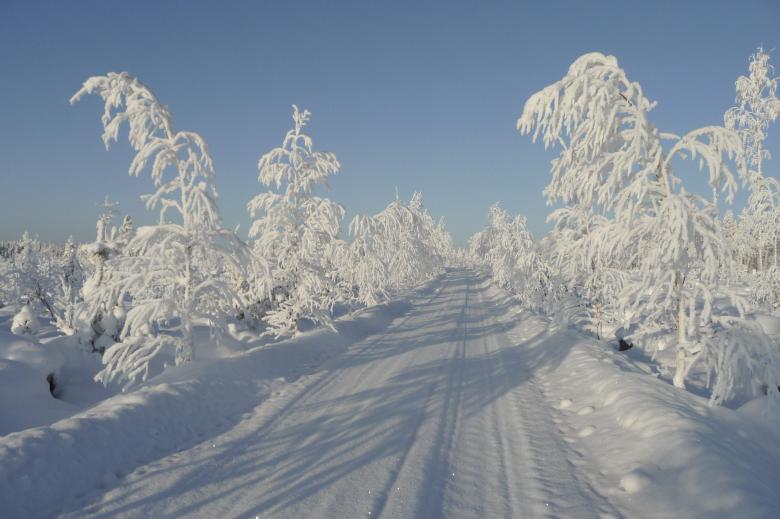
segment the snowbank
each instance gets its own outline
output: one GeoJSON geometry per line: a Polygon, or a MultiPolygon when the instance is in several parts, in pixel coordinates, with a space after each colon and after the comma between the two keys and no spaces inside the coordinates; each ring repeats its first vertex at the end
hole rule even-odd
{"type": "MultiPolygon", "coordinates": [[[[672,387],[670,374],[635,349],[622,353],[615,350],[615,344],[585,336],[569,326],[556,324],[541,316],[519,310],[510,318],[508,336],[528,347],[534,376],[555,414],[553,420],[570,449],[569,458],[579,473],[586,474],[594,491],[603,496],[625,517],[662,518],[754,518],[780,517],[780,493],[777,489],[777,474],[780,464],[780,408],[767,398],[754,399],[738,409],[708,405],[708,397],[672,387]]],[[[775,322],[771,318],[760,323],[769,329],[775,322]]]]}
{"type": "Polygon", "coordinates": [[[52,376],[56,379],[65,360],[61,351],[27,338],[17,336],[7,331],[0,330],[0,436],[15,431],[50,423],[73,414],[77,409],[73,405],[56,399],[52,396],[47,378],[52,376]]]}
{"type": "Polygon", "coordinates": [[[780,466],[780,439],[775,421],[780,409],[770,409],[767,398],[756,399],[740,410],[709,406],[705,398],[673,387],[655,372],[655,367],[614,351],[605,343],[586,338],[569,329],[552,331],[533,347],[540,349],[559,348],[562,360],[553,370],[539,372],[551,404],[557,408],[559,427],[572,449],[571,459],[588,467],[594,489],[612,502],[628,517],[780,517],[780,493],[777,489],[777,471],[780,466]]]}
{"type": "Polygon", "coordinates": [[[134,391],[110,398],[85,411],[51,425],[10,434],[0,438],[0,509],[4,518],[48,516],[68,509],[79,498],[98,488],[107,488],[140,464],[189,447],[239,422],[244,414],[260,404],[276,388],[303,375],[342,351],[351,343],[382,330],[409,308],[409,303],[399,302],[364,310],[335,322],[340,334],[321,329],[269,346],[256,348],[224,358],[200,360],[165,372],[134,391]]]}

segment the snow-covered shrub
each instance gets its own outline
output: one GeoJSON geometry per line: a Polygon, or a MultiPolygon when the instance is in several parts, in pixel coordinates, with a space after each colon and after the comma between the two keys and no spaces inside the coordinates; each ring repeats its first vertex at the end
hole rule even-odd
{"type": "Polygon", "coordinates": [[[68,332],[71,328],[68,324],[81,284],[81,272],[77,261],[73,255],[73,244],[70,240],[64,248],[51,244],[42,243],[25,232],[20,240],[11,243],[6,250],[7,258],[0,259],[0,303],[11,305],[17,309],[24,305],[28,305],[33,313],[40,317],[45,316],[62,331],[68,332]]]}
{"type": "MultiPolygon", "coordinates": [[[[193,329],[196,321],[206,323],[212,336],[218,337],[225,329],[225,317],[242,298],[234,279],[245,279],[260,291],[265,281],[264,272],[245,244],[232,232],[222,228],[220,214],[216,203],[215,172],[205,141],[196,132],[174,131],[171,115],[146,86],[127,73],[110,73],[88,79],[70,101],[74,103],[86,94],[96,93],[104,100],[103,139],[106,146],[117,139],[122,123],[128,123],[130,144],[136,152],[128,173],[136,177],[149,166],[156,191],[142,197],[150,211],[159,208],[159,224],[139,228],[125,246],[123,254],[107,260],[112,275],[95,287],[90,302],[93,314],[112,312],[115,306],[128,307],[118,343],[110,347],[104,359],[106,366],[97,377],[105,383],[116,381],[127,385],[143,380],[148,374],[148,365],[159,355],[171,354],[177,365],[194,358],[193,329]],[[176,321],[179,325],[176,333],[161,334],[160,326],[176,321]]],[[[104,332],[109,332],[113,322],[106,322],[104,332]]]]}
{"type": "Polygon", "coordinates": [[[707,375],[707,385],[711,387],[710,403],[722,403],[737,399],[743,400],[763,394],[775,399],[780,398],[780,364],[777,351],[780,345],[769,338],[758,322],[727,316],[713,318],[713,325],[707,328],[701,337],[701,353],[693,358],[693,365],[699,364],[707,375]]]}
{"type": "Polygon", "coordinates": [[[8,304],[18,309],[23,305],[28,305],[32,313],[38,317],[45,317],[62,332],[68,334],[73,334],[75,315],[80,298],[80,292],[83,282],[83,272],[76,254],[76,247],[71,237],[64,246],[42,243],[25,232],[21,240],[10,242],[5,250],[7,257],[0,258],[0,304],[8,304]]]}
{"type": "Polygon", "coordinates": [[[23,305],[19,311],[14,316],[12,320],[11,331],[16,335],[36,336],[40,329],[40,324],[35,314],[30,305],[23,305]]]}
{"type": "Polygon", "coordinates": [[[296,331],[300,320],[306,319],[331,327],[331,310],[338,296],[332,263],[333,245],[337,241],[340,227],[345,211],[339,203],[314,195],[318,187],[327,187],[328,177],[339,172],[340,165],[334,153],[314,151],[311,137],[303,131],[310,118],[309,110],[301,111],[293,104],[293,128],[288,131],[281,146],[263,155],[258,162],[259,181],[273,190],[258,194],[247,206],[254,219],[249,235],[254,239],[254,252],[268,262],[272,271],[274,293],[268,309],[261,318],[274,333],[279,335],[296,331]]]}

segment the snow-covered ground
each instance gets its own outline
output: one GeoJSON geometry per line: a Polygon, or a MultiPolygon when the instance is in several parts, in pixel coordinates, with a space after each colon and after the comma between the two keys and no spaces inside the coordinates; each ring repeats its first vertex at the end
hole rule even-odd
{"type": "Polygon", "coordinates": [[[471,270],[454,270],[408,298],[337,320],[338,334],[319,329],[278,344],[195,362],[165,372],[134,391],[111,398],[56,423],[0,436],[0,508],[2,517],[425,517],[780,517],[780,497],[774,476],[780,465],[779,413],[760,398],[737,410],[709,407],[705,398],[677,389],[638,355],[613,352],[608,346],[520,309],[514,301],[471,270]]]}

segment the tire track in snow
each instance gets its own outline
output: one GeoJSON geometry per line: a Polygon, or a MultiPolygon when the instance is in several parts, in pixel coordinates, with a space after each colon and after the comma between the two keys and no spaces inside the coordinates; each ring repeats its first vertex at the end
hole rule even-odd
{"type": "MultiPolygon", "coordinates": [[[[511,517],[521,510],[515,496],[517,486],[513,471],[508,468],[515,456],[510,448],[511,442],[505,433],[511,433],[511,429],[506,425],[505,412],[498,406],[504,399],[498,399],[489,406],[490,414],[490,427],[494,443],[497,448],[498,458],[497,463],[498,471],[497,478],[502,491],[502,503],[505,517],[511,517]]],[[[497,395],[499,390],[493,375],[502,367],[496,368],[500,362],[496,355],[496,343],[491,336],[483,336],[481,342],[483,347],[482,352],[485,360],[482,364],[483,379],[487,383],[489,395],[497,395]]],[[[480,293],[480,306],[483,314],[482,323],[487,322],[488,313],[484,298],[480,293]]]]}
{"type": "MultiPolygon", "coordinates": [[[[433,313],[412,313],[390,327],[377,338],[367,342],[361,347],[351,349],[331,361],[337,366],[326,380],[317,381],[317,387],[304,390],[303,394],[296,395],[295,399],[274,415],[273,420],[263,425],[262,430],[267,431],[273,429],[277,422],[289,417],[289,410],[298,406],[306,406],[313,401],[312,410],[323,407],[323,403],[316,401],[322,394],[332,390],[333,386],[341,384],[339,364],[345,357],[351,358],[359,357],[376,349],[386,342],[396,340],[399,333],[420,319],[422,328],[428,320],[435,320],[447,311],[447,304],[439,303],[439,308],[433,313]]],[[[368,360],[360,367],[350,391],[356,394],[362,390],[365,383],[373,381],[378,374],[397,371],[397,366],[408,360],[400,353],[382,361],[368,360]]],[[[311,517],[338,517],[328,512],[336,502],[337,504],[343,496],[334,493],[330,493],[316,505],[316,511],[311,512],[311,517]]],[[[426,306],[434,305],[436,301],[444,301],[452,281],[446,277],[434,295],[422,303],[426,306]]],[[[353,412],[358,417],[371,404],[366,402],[353,412]]],[[[275,505],[259,511],[261,516],[276,509],[275,505]]],[[[315,440],[309,439],[301,446],[304,447],[315,440]]]]}
{"type": "Polygon", "coordinates": [[[499,388],[495,380],[499,360],[495,353],[494,330],[497,324],[488,313],[482,293],[478,291],[476,295],[478,303],[471,306],[477,317],[469,320],[482,333],[470,338],[474,341],[473,348],[469,348],[466,360],[470,365],[471,374],[467,381],[471,403],[465,402],[468,409],[461,406],[456,448],[451,451],[448,463],[451,469],[439,507],[443,516],[474,517],[517,517],[522,508],[516,505],[516,485],[512,472],[508,469],[514,458],[511,448],[511,430],[505,424],[506,399],[504,394],[505,388],[499,388]]]}
{"type": "Polygon", "coordinates": [[[438,369],[436,379],[431,388],[431,392],[421,408],[417,425],[407,445],[407,449],[397,465],[370,515],[377,518],[386,515],[393,517],[430,517],[441,508],[434,508],[433,503],[440,503],[444,488],[447,469],[442,467],[441,460],[446,457],[451,449],[458,422],[460,401],[462,386],[467,326],[466,316],[469,305],[470,281],[466,278],[465,300],[450,339],[450,345],[455,345],[453,353],[438,369]],[[444,380],[448,382],[440,410],[435,412],[440,413],[439,422],[433,437],[438,440],[438,447],[432,448],[430,438],[425,438],[421,443],[419,433],[429,411],[430,404],[436,395],[437,389],[444,380]],[[428,485],[419,487],[416,492],[418,499],[413,502],[392,491],[399,480],[432,482],[428,485]],[[423,477],[413,477],[414,472],[421,472],[423,477]],[[434,451],[433,455],[429,457],[424,456],[426,452],[434,451]],[[446,377],[440,375],[450,368],[446,377]],[[414,450],[417,456],[410,456],[414,450]],[[458,333],[462,327],[462,334],[458,333]]]}
{"type": "MultiPolygon", "coordinates": [[[[354,345],[336,357],[329,360],[321,366],[322,372],[312,379],[310,375],[301,377],[291,383],[288,387],[293,386],[300,388],[297,392],[263,401],[256,409],[262,411],[264,407],[268,407],[275,404],[273,413],[265,417],[261,425],[255,424],[257,435],[261,435],[267,430],[273,427],[277,420],[285,416],[286,412],[300,402],[318,395],[332,383],[340,373],[340,369],[327,369],[331,365],[338,368],[338,361],[346,355],[353,356],[359,356],[380,345],[388,339],[392,339],[394,334],[411,320],[420,316],[411,312],[396,323],[392,323],[388,328],[370,340],[361,341],[362,347],[354,349],[354,345]],[[283,400],[283,405],[278,405],[278,400],[283,400]]],[[[365,373],[376,367],[370,362],[366,362],[357,376],[358,382],[362,382],[365,378],[365,373]]],[[[450,281],[445,284],[424,303],[429,306],[433,301],[441,297],[450,281]]]]}
{"type": "MultiPolygon", "coordinates": [[[[206,487],[220,470],[226,457],[237,459],[245,455],[247,449],[266,436],[296,408],[316,399],[338,382],[343,370],[341,364],[344,358],[358,357],[396,339],[399,332],[416,320],[432,318],[431,313],[417,313],[413,310],[382,332],[350,346],[343,353],[325,362],[315,376],[305,375],[283,387],[283,393],[264,400],[253,410],[245,414],[246,418],[238,422],[233,428],[186,451],[174,453],[141,467],[145,480],[159,475],[166,484],[164,473],[172,468],[191,465],[176,483],[177,486],[193,489],[206,487]],[[229,456],[214,457],[215,444],[230,444],[229,456]]],[[[180,515],[170,512],[166,502],[146,505],[144,511],[137,509],[145,498],[137,495],[124,495],[128,490],[119,487],[98,497],[99,501],[84,504],[86,510],[91,510],[99,516],[111,517],[115,514],[101,512],[106,505],[118,507],[130,515],[151,516],[180,515]]],[[[448,294],[451,279],[444,278],[440,287],[428,298],[415,305],[414,307],[434,305],[448,294]]],[[[387,369],[387,363],[369,361],[359,367],[358,377],[362,382],[374,371],[387,369]]],[[[438,303],[439,309],[433,314],[434,318],[447,310],[447,304],[438,303]]],[[[139,488],[139,493],[158,492],[159,488],[150,488],[139,488]]],[[[208,502],[207,491],[202,498],[197,495],[196,500],[204,505],[208,502]]],[[[234,507],[230,506],[220,514],[230,516],[234,507]]],[[[191,504],[186,507],[191,513],[197,508],[191,504]]]]}
{"type": "MultiPolygon", "coordinates": [[[[424,421],[427,407],[434,394],[439,380],[438,378],[430,386],[430,390],[426,392],[424,400],[416,416],[412,434],[410,440],[405,443],[403,451],[394,467],[388,471],[387,480],[380,491],[372,497],[373,504],[367,513],[367,517],[379,517],[384,506],[396,485],[398,471],[408,457],[409,451],[414,444],[418,432],[424,421]]],[[[338,507],[343,496],[331,492],[317,508],[317,512],[312,513],[312,517],[341,517],[340,511],[332,509],[338,507]]],[[[370,363],[373,371],[392,373],[404,372],[397,367],[405,362],[410,366],[421,359],[403,358],[399,355],[393,357],[392,364],[388,365],[387,361],[370,363]]],[[[442,304],[438,310],[431,315],[426,315],[422,327],[429,321],[434,321],[446,313],[449,308],[446,304],[442,304]]],[[[359,390],[364,380],[372,379],[364,369],[359,376],[360,384],[356,384],[355,393],[359,390]]],[[[443,294],[447,285],[440,287],[437,295],[443,294]]],[[[426,303],[431,304],[436,297],[426,303]]],[[[361,410],[369,406],[368,402],[361,410]]],[[[453,284],[448,278],[448,285],[453,284]]]]}

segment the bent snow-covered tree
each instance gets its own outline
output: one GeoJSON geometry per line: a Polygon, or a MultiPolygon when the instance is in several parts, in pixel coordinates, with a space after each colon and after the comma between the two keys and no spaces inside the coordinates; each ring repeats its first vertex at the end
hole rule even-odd
{"type": "Polygon", "coordinates": [[[130,175],[136,176],[149,167],[156,191],[142,197],[149,210],[159,209],[159,224],[140,228],[125,246],[125,254],[112,260],[112,276],[96,288],[90,302],[93,307],[107,309],[129,305],[119,342],[108,349],[104,356],[105,368],[97,377],[106,384],[115,380],[128,385],[147,378],[152,359],[172,349],[176,365],[194,358],[194,326],[196,322],[206,323],[213,337],[223,331],[225,314],[241,298],[236,285],[229,281],[241,277],[260,287],[263,282],[263,271],[255,262],[248,247],[231,232],[222,228],[218,207],[214,167],[205,142],[197,133],[174,130],[172,118],[168,110],[145,85],[127,73],[110,73],[104,76],[90,77],[71,100],[72,104],[87,94],[95,93],[104,100],[103,141],[106,146],[117,140],[120,128],[126,122],[129,128],[129,141],[136,153],[129,170],[130,175]],[[179,333],[159,333],[159,327],[179,320],[179,333]]]}
{"type": "Polygon", "coordinates": [[[551,296],[553,291],[551,273],[547,263],[539,252],[533,236],[527,226],[527,219],[522,215],[512,216],[497,203],[489,208],[489,224],[485,229],[477,233],[470,239],[469,250],[473,262],[486,266],[497,284],[515,294],[524,306],[534,309],[544,309],[552,300],[551,296]]]}
{"type": "MultiPolygon", "coordinates": [[[[637,281],[625,284],[617,305],[645,332],[662,325],[675,329],[677,356],[674,384],[683,387],[685,375],[693,360],[707,357],[706,347],[692,359],[701,327],[710,322],[713,299],[720,286],[721,267],[729,263],[732,255],[720,232],[716,204],[718,195],[724,192],[727,202],[732,201],[738,182],[729,166],[732,162],[743,177],[746,173],[740,137],[732,131],[718,126],[700,128],[682,136],[661,132],[648,121],[648,114],[655,104],[645,98],[640,85],[629,80],[614,57],[592,52],[577,59],[563,78],[529,98],[518,121],[518,130],[543,140],[546,147],[561,147],[561,153],[552,162],[552,179],[545,192],[549,200],[602,215],[613,223],[611,232],[584,235],[582,239],[596,238],[602,242],[596,247],[587,247],[594,255],[603,250],[625,251],[637,281]],[[672,164],[679,158],[697,159],[707,174],[712,197],[708,199],[686,191],[672,164]]],[[[664,347],[653,341],[653,347],[664,347]]]]}
{"type": "Polygon", "coordinates": [[[263,155],[258,164],[259,182],[275,190],[259,194],[247,204],[252,218],[259,216],[252,224],[249,234],[254,240],[255,253],[269,262],[273,280],[273,298],[271,306],[262,318],[274,333],[278,335],[296,331],[302,318],[331,327],[331,310],[339,295],[331,259],[345,210],[339,203],[314,195],[317,187],[328,187],[328,177],[339,172],[340,165],[334,153],[314,151],[311,138],[303,131],[310,118],[310,112],[293,105],[293,128],[288,131],[281,146],[263,155]]]}
{"type": "Polygon", "coordinates": [[[416,191],[408,204],[397,198],[379,213],[371,216],[358,215],[351,221],[349,229],[354,239],[350,245],[341,269],[342,275],[357,291],[357,300],[366,305],[377,304],[391,293],[414,286],[439,273],[448,260],[454,256],[452,241],[444,226],[443,221],[436,223],[424,208],[421,194],[416,191]]]}

